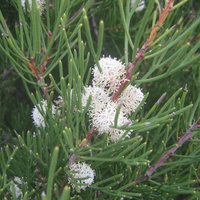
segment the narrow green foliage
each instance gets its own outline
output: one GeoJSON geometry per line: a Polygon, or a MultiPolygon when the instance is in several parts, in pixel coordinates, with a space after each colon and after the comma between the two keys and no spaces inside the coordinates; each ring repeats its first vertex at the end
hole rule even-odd
{"type": "Polygon", "coordinates": [[[70,187],[66,186],[65,187],[63,190],[60,200],[66,200],[70,199],[70,187]]]}
{"type": "Polygon", "coordinates": [[[47,185],[47,199],[51,199],[53,187],[53,183],[54,175],[56,167],[58,157],[59,149],[58,147],[55,147],[52,157],[52,158],[49,170],[47,185]]]}

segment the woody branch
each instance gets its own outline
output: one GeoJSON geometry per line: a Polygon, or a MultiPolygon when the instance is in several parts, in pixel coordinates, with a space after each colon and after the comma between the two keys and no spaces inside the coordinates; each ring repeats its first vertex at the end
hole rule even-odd
{"type": "Polygon", "coordinates": [[[152,166],[146,171],[145,175],[141,175],[136,179],[135,183],[137,184],[143,181],[144,181],[148,180],[155,171],[165,163],[167,159],[177,151],[184,143],[190,139],[192,134],[195,129],[200,128],[200,124],[199,126],[198,122],[195,122],[195,123],[191,125],[181,138],[180,138],[175,147],[171,149],[164,154],[163,155],[156,163],[156,164],[152,166]]]}
{"type": "Polygon", "coordinates": [[[121,93],[128,83],[131,80],[133,71],[138,62],[139,61],[144,59],[145,55],[144,55],[146,51],[150,48],[156,36],[158,31],[163,24],[169,13],[172,10],[173,6],[174,0],[169,0],[166,4],[166,5],[161,14],[158,20],[158,21],[152,30],[149,37],[148,38],[144,44],[141,48],[137,50],[136,54],[136,58],[134,63],[128,63],[126,74],[126,81],[125,81],[120,85],[118,89],[113,95],[111,98],[114,101],[116,101],[121,93]]]}

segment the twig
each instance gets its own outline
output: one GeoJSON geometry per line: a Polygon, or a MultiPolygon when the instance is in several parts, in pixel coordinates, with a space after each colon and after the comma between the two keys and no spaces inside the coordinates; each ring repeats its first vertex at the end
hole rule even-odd
{"type": "Polygon", "coordinates": [[[112,95],[111,99],[112,101],[116,101],[119,97],[121,93],[131,79],[132,77],[132,73],[136,64],[130,63],[128,63],[128,66],[126,72],[126,77],[124,82],[122,82],[117,91],[112,95]]]}
{"type": "Polygon", "coordinates": [[[145,42],[141,49],[143,49],[143,51],[146,51],[153,42],[157,33],[157,32],[163,24],[170,11],[172,10],[173,6],[173,4],[175,0],[168,0],[168,2],[167,2],[165,7],[162,12],[158,21],[152,30],[150,35],[146,42],[146,44],[145,42]]]}
{"type": "Polygon", "coordinates": [[[4,79],[8,76],[13,72],[13,67],[8,68],[10,69],[5,69],[2,75],[1,76],[2,79],[4,79]]]}
{"type": "MultiPolygon", "coordinates": [[[[49,61],[49,57],[46,57],[46,58],[42,66],[41,70],[40,72],[37,66],[35,66],[35,61],[34,57],[31,57],[30,59],[30,63],[28,65],[29,68],[33,73],[35,77],[36,78],[37,78],[39,84],[41,85],[45,85],[44,79],[43,76],[42,76],[46,69],[47,62],[49,61]]],[[[49,95],[48,91],[49,87],[47,86],[42,86],[41,88],[47,100],[49,99],[49,95]]]]}
{"type": "Polygon", "coordinates": [[[185,133],[179,140],[176,145],[177,146],[173,148],[168,151],[158,160],[156,164],[152,166],[146,171],[145,175],[141,175],[136,179],[135,183],[137,184],[143,181],[144,181],[148,180],[155,171],[164,164],[167,159],[173,154],[187,141],[191,138],[192,133],[196,128],[200,128],[200,124],[199,126],[198,122],[195,122],[195,123],[191,125],[185,133]]]}
{"type": "Polygon", "coordinates": [[[81,4],[83,5],[78,9],[79,10],[75,12],[72,17],[68,20],[67,20],[66,24],[68,24],[81,12],[84,7],[85,4],[81,4]]]}
{"type": "Polygon", "coordinates": [[[116,101],[121,93],[128,83],[131,80],[133,71],[138,62],[139,61],[144,59],[145,55],[144,55],[145,53],[151,46],[154,40],[159,29],[163,24],[170,11],[172,10],[173,6],[173,4],[175,0],[169,0],[166,4],[166,5],[162,12],[158,21],[152,30],[149,37],[148,38],[142,47],[143,48],[138,49],[136,53],[136,58],[134,63],[129,63],[127,67],[126,76],[126,81],[122,83],[121,84],[118,89],[113,95],[111,99],[114,101],[116,101]]]}
{"type": "Polygon", "coordinates": [[[86,137],[86,141],[83,146],[83,147],[87,145],[88,142],[97,131],[97,128],[96,127],[92,127],[94,128],[88,133],[86,137]]]}
{"type": "MultiPolygon", "coordinates": [[[[94,128],[88,133],[86,137],[82,142],[80,146],[81,149],[85,147],[85,145],[86,147],[88,143],[95,133],[98,131],[96,127],[92,127],[94,128]]],[[[72,164],[77,160],[75,159],[81,156],[74,154],[73,154],[69,157],[69,166],[72,164]]]]}

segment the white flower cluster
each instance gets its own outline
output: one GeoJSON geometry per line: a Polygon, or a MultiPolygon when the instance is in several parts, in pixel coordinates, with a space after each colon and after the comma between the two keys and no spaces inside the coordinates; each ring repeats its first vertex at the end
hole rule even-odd
{"type": "Polygon", "coordinates": [[[104,57],[100,59],[99,63],[102,70],[102,74],[99,70],[97,66],[94,67],[93,72],[94,76],[93,81],[93,85],[104,89],[108,93],[112,93],[116,91],[120,85],[120,84],[126,80],[126,73],[125,66],[119,61],[115,59],[111,59],[110,57],[104,57]]]}
{"type": "MultiPolygon", "coordinates": [[[[23,195],[23,194],[20,188],[19,189],[19,185],[22,185],[23,184],[21,179],[18,177],[14,177],[14,190],[17,198],[24,196],[23,195]]],[[[13,189],[11,184],[10,187],[11,192],[13,192],[13,189]]]]}
{"type": "MultiPolygon", "coordinates": [[[[32,115],[33,121],[35,125],[35,126],[40,127],[45,127],[45,121],[44,116],[46,115],[47,107],[47,102],[48,101],[44,100],[42,102],[34,106],[34,107],[32,111],[32,115]]],[[[52,115],[54,116],[56,113],[56,108],[52,103],[52,115]]]]}
{"type": "MultiPolygon", "coordinates": [[[[100,72],[97,66],[95,64],[93,71],[94,78],[93,79],[92,86],[85,87],[85,91],[82,97],[82,103],[83,107],[85,107],[90,96],[91,96],[91,103],[89,109],[89,115],[91,119],[92,125],[98,129],[99,134],[102,134],[106,132],[109,133],[109,139],[114,142],[120,139],[125,132],[126,131],[122,130],[110,127],[114,125],[114,121],[116,114],[116,109],[121,106],[121,109],[118,117],[117,126],[129,125],[130,121],[128,117],[131,113],[135,111],[144,97],[144,96],[140,89],[130,85],[123,91],[119,97],[115,102],[111,101],[111,95],[116,92],[119,87],[126,79],[126,68],[124,64],[114,58],[108,57],[104,57],[99,60],[99,63],[102,71],[100,72]]],[[[130,135],[127,133],[127,137],[130,135]]]]}
{"type": "MultiPolygon", "coordinates": [[[[144,0],[140,0],[138,6],[137,4],[136,12],[142,11],[145,7],[145,1],[144,0]]],[[[136,1],[137,0],[131,0],[131,8],[135,5],[136,1]]]]}
{"type": "MultiPolygon", "coordinates": [[[[41,15],[44,10],[44,6],[46,2],[45,0],[36,0],[36,4],[37,6],[40,10],[40,13],[41,15]]],[[[24,10],[25,10],[26,5],[25,7],[25,5],[26,1],[27,1],[30,7],[31,10],[32,8],[32,4],[33,0],[25,0],[21,0],[21,4],[24,10]]]]}
{"type": "Polygon", "coordinates": [[[72,187],[76,187],[75,186],[72,179],[76,179],[76,180],[78,187],[79,190],[83,189],[84,190],[91,185],[94,181],[95,172],[89,165],[84,162],[83,163],[77,162],[79,163],[73,163],[73,164],[69,166],[70,170],[72,173],[72,178],[68,178],[70,184],[71,182],[72,187]]]}

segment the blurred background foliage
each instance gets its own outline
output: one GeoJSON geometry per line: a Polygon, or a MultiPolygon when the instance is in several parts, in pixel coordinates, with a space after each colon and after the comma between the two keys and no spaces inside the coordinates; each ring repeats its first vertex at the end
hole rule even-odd
{"type": "MultiPolygon", "coordinates": [[[[30,107],[31,103],[28,97],[25,92],[23,84],[20,78],[13,68],[13,67],[7,58],[1,52],[0,55],[0,146],[7,144],[12,144],[13,137],[15,137],[14,130],[26,132],[31,129],[32,125],[32,121],[29,117],[31,112],[30,107]]],[[[0,8],[12,32],[15,33],[15,26],[18,21],[18,14],[11,0],[0,0],[0,8]]],[[[2,32],[1,34],[0,42],[2,42],[1,38],[3,37],[2,32]]]]}

